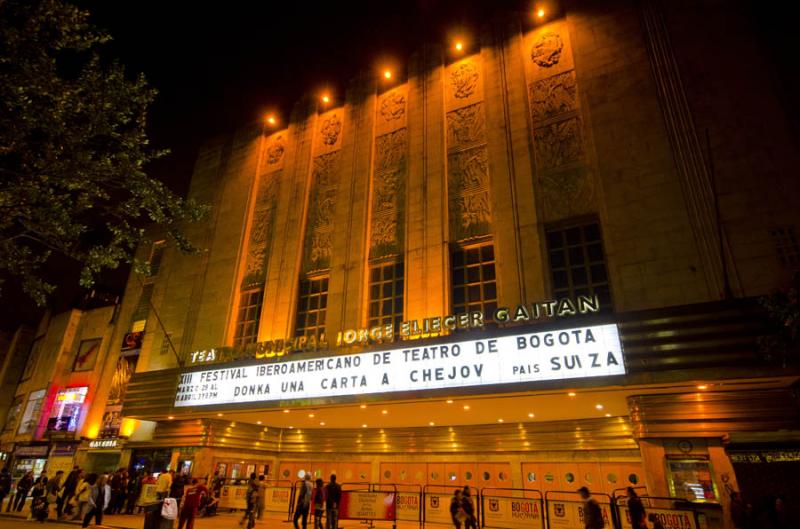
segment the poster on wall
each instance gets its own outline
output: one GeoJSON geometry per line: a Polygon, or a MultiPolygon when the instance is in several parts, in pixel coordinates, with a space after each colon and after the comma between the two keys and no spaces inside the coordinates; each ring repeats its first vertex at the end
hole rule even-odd
{"type": "MultiPolygon", "coordinates": [[[[659,509],[647,507],[646,511],[649,517],[652,513],[663,529],[698,529],[698,525],[693,511],[670,509],[659,509]]],[[[621,507],[621,529],[632,529],[630,513],[627,507],[621,507]]],[[[655,525],[653,522],[648,520],[646,523],[648,529],[653,529],[655,525]]]]}
{"type": "Polygon", "coordinates": [[[88,371],[94,369],[100,348],[102,340],[101,338],[91,338],[93,339],[81,340],[74,362],[73,371],[88,371]]]}
{"type": "Polygon", "coordinates": [[[139,350],[122,351],[116,365],[101,426],[100,437],[105,438],[114,438],[119,437],[122,417],[122,403],[124,399],[130,379],[135,371],[139,356],[139,350]]]}
{"type": "Polygon", "coordinates": [[[34,391],[30,393],[19,427],[18,434],[26,434],[34,432],[38,424],[46,392],[43,388],[42,390],[34,391]]]}
{"type": "MultiPolygon", "coordinates": [[[[581,501],[553,500],[548,500],[547,504],[548,516],[548,525],[550,529],[582,529],[585,527],[584,520],[584,503],[581,501]]],[[[606,527],[612,527],[612,521],[609,504],[600,503],[601,510],[606,527]]]]}
{"type": "Polygon", "coordinates": [[[484,527],[511,529],[523,529],[533,526],[537,527],[541,526],[543,518],[543,509],[542,500],[535,499],[484,496],[484,527]]]}

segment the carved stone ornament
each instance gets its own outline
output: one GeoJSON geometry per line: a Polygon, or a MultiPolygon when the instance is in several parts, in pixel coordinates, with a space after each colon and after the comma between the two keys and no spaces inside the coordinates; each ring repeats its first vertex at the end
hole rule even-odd
{"type": "Polygon", "coordinates": [[[258,192],[250,234],[250,239],[246,264],[246,272],[242,285],[253,284],[263,280],[266,261],[266,250],[272,229],[272,222],[276,196],[277,182],[275,178],[263,178],[258,192]]]}
{"type": "Polygon", "coordinates": [[[283,135],[278,135],[269,145],[267,149],[267,165],[274,165],[279,163],[283,156],[285,148],[285,143],[283,135]]]}
{"type": "Polygon", "coordinates": [[[373,213],[380,213],[394,209],[401,191],[400,187],[401,185],[400,174],[397,172],[386,172],[375,175],[375,188],[373,202],[373,213]]]}
{"type": "Polygon", "coordinates": [[[583,168],[576,169],[562,172],[545,174],[539,178],[539,182],[542,196],[544,214],[546,221],[556,221],[592,212],[594,208],[594,187],[589,173],[583,168]]]}
{"type": "Polygon", "coordinates": [[[543,68],[548,68],[554,66],[559,62],[563,48],[563,42],[560,36],[556,33],[548,31],[542,34],[539,38],[533,45],[531,51],[531,58],[535,64],[543,68]]]}
{"type": "Polygon", "coordinates": [[[447,113],[448,149],[458,148],[485,141],[485,121],[481,102],[447,113]]]}
{"type": "Polygon", "coordinates": [[[395,218],[391,216],[375,217],[372,222],[370,238],[370,247],[373,248],[384,245],[389,246],[394,245],[396,241],[397,222],[395,218]]]}
{"type": "Polygon", "coordinates": [[[313,232],[311,236],[311,240],[310,261],[313,266],[320,268],[327,266],[329,262],[331,254],[331,232],[313,232]]]}
{"type": "Polygon", "coordinates": [[[312,178],[315,186],[329,186],[338,184],[338,169],[339,151],[334,152],[318,156],[313,159],[312,178]]]}
{"type": "Polygon", "coordinates": [[[377,159],[376,162],[376,171],[382,171],[404,167],[406,158],[407,144],[407,128],[402,128],[393,132],[379,136],[376,140],[377,159]]]}
{"type": "Polygon", "coordinates": [[[532,105],[532,118],[534,122],[543,121],[577,109],[578,105],[577,96],[577,86],[574,69],[569,71],[536,81],[530,85],[530,94],[532,105]]]}
{"type": "Polygon", "coordinates": [[[460,193],[467,190],[484,188],[488,187],[488,165],[487,152],[485,146],[481,146],[453,154],[449,156],[449,163],[451,188],[451,192],[460,193]]]}
{"type": "Polygon", "coordinates": [[[380,113],[384,120],[388,122],[402,118],[406,110],[406,100],[404,94],[398,91],[393,91],[388,93],[381,99],[380,106],[380,113]]]}
{"type": "Polygon", "coordinates": [[[546,170],[555,168],[582,160],[584,151],[583,139],[580,118],[574,117],[535,129],[534,136],[534,148],[539,170],[546,170]]]}
{"type": "Polygon", "coordinates": [[[471,62],[463,62],[454,68],[450,75],[453,92],[453,96],[458,99],[464,99],[469,97],[475,93],[479,77],[477,66],[471,62]]]}
{"type": "Polygon", "coordinates": [[[315,202],[313,206],[313,215],[312,228],[315,230],[327,228],[332,224],[334,211],[336,189],[330,188],[325,190],[319,189],[316,193],[315,202]]]}
{"type": "Polygon", "coordinates": [[[342,124],[340,119],[336,113],[325,119],[324,118],[320,131],[322,137],[323,143],[330,146],[336,144],[342,129],[342,124]]]}
{"type": "Polygon", "coordinates": [[[491,214],[488,193],[486,190],[480,192],[467,194],[461,197],[459,201],[460,205],[460,224],[464,234],[468,233],[471,229],[486,225],[491,221],[491,214]]]}

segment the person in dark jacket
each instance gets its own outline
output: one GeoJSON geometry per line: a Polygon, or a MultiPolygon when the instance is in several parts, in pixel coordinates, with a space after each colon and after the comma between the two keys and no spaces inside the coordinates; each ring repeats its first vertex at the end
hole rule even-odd
{"type": "Polygon", "coordinates": [[[127,501],[125,509],[125,514],[133,514],[140,491],[141,491],[142,479],[140,472],[134,472],[130,477],[127,484],[127,489],[126,493],[127,501]]]}
{"type": "Polygon", "coordinates": [[[74,496],[81,472],[78,466],[75,466],[71,472],[69,473],[64,481],[62,496],[62,503],[59,504],[61,508],[57,513],[59,518],[72,516],[72,499],[74,496]]]}
{"type": "Polygon", "coordinates": [[[338,518],[339,506],[341,499],[341,495],[342,491],[341,487],[337,482],[336,474],[331,474],[329,483],[325,488],[326,516],[326,529],[338,529],[338,518]]]}
{"type": "Polygon", "coordinates": [[[583,508],[584,525],[585,529],[603,529],[605,525],[601,509],[597,501],[592,497],[588,488],[586,487],[581,487],[578,491],[584,503],[583,508]]]}
{"type": "Polygon", "coordinates": [[[475,514],[475,506],[471,495],[469,486],[464,486],[462,493],[462,507],[465,514],[464,523],[464,529],[477,529],[477,520],[475,514]]]}
{"type": "Polygon", "coordinates": [[[455,529],[461,529],[462,522],[466,519],[466,514],[463,508],[463,495],[461,489],[455,489],[454,495],[451,499],[450,510],[451,518],[455,529]]]}
{"type": "Polygon", "coordinates": [[[6,512],[13,510],[18,512],[22,510],[29,491],[33,485],[33,472],[29,471],[18,481],[15,495],[9,503],[6,512]]]}
{"type": "MultiPolygon", "coordinates": [[[[6,466],[0,472],[0,510],[2,510],[2,506],[4,498],[10,493],[12,484],[12,478],[6,466]]],[[[11,501],[9,499],[9,504],[11,501]]]]}
{"type": "Polygon", "coordinates": [[[181,473],[175,473],[173,480],[170,486],[170,490],[169,497],[176,499],[177,506],[180,511],[180,506],[184,493],[184,486],[187,484],[185,480],[185,476],[181,473]]]}
{"type": "Polygon", "coordinates": [[[632,529],[648,529],[646,521],[647,519],[645,509],[641,500],[638,495],[632,487],[627,487],[627,505],[631,521],[632,529]]]}

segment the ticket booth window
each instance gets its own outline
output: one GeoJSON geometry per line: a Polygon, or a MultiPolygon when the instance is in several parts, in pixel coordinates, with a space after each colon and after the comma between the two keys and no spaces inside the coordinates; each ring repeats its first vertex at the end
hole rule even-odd
{"type": "Polygon", "coordinates": [[[714,502],[719,499],[714,485],[709,461],[705,459],[667,459],[668,480],[671,496],[697,502],[714,502]]]}

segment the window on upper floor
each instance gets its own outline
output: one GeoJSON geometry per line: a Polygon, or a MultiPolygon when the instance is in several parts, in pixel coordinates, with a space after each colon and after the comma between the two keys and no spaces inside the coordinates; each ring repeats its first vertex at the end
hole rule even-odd
{"type": "Polygon", "coordinates": [[[240,346],[255,342],[257,339],[260,315],[263,303],[263,291],[261,285],[259,287],[245,290],[241,293],[234,337],[234,346],[240,346]]]}
{"type": "Polygon", "coordinates": [[[368,327],[379,326],[391,323],[396,330],[403,319],[404,301],[404,265],[401,260],[375,264],[371,265],[369,271],[369,294],[368,317],[368,327]]]}
{"type": "Polygon", "coordinates": [[[305,278],[300,280],[295,327],[295,336],[315,336],[320,337],[325,331],[325,324],[327,308],[328,288],[329,280],[328,276],[318,276],[305,278]]]}
{"type": "Polygon", "coordinates": [[[147,319],[149,315],[151,307],[151,301],[153,293],[154,285],[153,283],[147,283],[142,286],[142,290],[137,304],[131,319],[131,332],[137,332],[145,330],[147,319]]]}
{"type": "Polygon", "coordinates": [[[784,267],[791,269],[797,269],[800,265],[800,246],[793,226],[782,226],[770,229],[770,234],[773,240],[777,255],[780,262],[784,267]]]}
{"type": "Polygon", "coordinates": [[[452,306],[453,313],[463,313],[471,311],[481,311],[488,319],[495,311],[497,307],[497,290],[494,247],[492,242],[484,242],[479,244],[456,246],[451,251],[451,272],[452,306]]]}
{"type": "Polygon", "coordinates": [[[580,222],[566,223],[546,229],[546,239],[550,270],[552,291],[555,298],[569,298],[573,299],[577,296],[586,296],[597,295],[600,302],[601,310],[612,310],[609,281],[600,225],[597,221],[580,222]]]}
{"type": "Polygon", "coordinates": [[[166,246],[166,241],[156,241],[152,246],[148,263],[150,268],[148,277],[154,277],[158,274],[166,246]]]}

